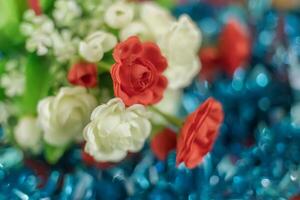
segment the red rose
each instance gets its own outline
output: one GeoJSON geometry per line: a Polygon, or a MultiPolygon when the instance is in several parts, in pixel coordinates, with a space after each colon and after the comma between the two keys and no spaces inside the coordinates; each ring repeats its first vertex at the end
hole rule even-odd
{"type": "Polygon", "coordinates": [[[163,93],[167,86],[167,81],[166,77],[162,75],[167,66],[167,62],[165,57],[163,57],[158,46],[151,42],[146,42],[142,43],[137,37],[134,36],[129,38],[125,41],[118,44],[115,48],[113,54],[114,60],[117,62],[112,66],[111,75],[113,80],[115,96],[120,97],[124,102],[128,106],[139,103],[145,105],[154,104],[160,101],[163,97],[163,93]]]}
{"type": "Polygon", "coordinates": [[[151,141],[151,148],[153,152],[159,160],[165,160],[170,151],[176,149],[176,133],[173,131],[167,128],[162,131],[156,134],[151,141]]]}
{"type": "Polygon", "coordinates": [[[227,74],[231,76],[232,76],[236,69],[246,62],[249,58],[251,52],[250,38],[247,32],[243,26],[237,21],[233,20],[230,20],[225,26],[220,36],[219,49],[220,58],[222,63],[222,66],[227,74]]]}
{"type": "Polygon", "coordinates": [[[184,162],[187,168],[194,168],[201,162],[203,158],[212,148],[215,140],[216,140],[220,126],[223,120],[223,116],[222,105],[217,101],[212,98],[209,98],[195,111],[188,116],[181,130],[177,143],[177,154],[176,161],[177,165],[184,162]]]}
{"type": "Polygon", "coordinates": [[[69,70],[68,77],[69,82],[74,85],[78,85],[90,88],[98,86],[97,85],[97,67],[95,64],[89,63],[81,62],[73,65],[71,69],[69,70]]]}

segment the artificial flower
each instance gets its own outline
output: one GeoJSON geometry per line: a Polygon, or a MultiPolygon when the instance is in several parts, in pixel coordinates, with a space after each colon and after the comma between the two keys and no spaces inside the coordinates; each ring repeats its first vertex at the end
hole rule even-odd
{"type": "Polygon", "coordinates": [[[81,7],[78,4],[76,0],[56,0],[54,4],[53,16],[55,21],[58,26],[70,26],[75,25],[77,19],[81,17],[82,13],[81,7]]]}
{"type": "Polygon", "coordinates": [[[112,28],[119,29],[124,27],[130,23],[133,19],[134,15],[134,10],[132,6],[124,1],[120,1],[111,5],[106,11],[104,17],[105,23],[112,28]]]}
{"type": "Polygon", "coordinates": [[[113,34],[102,31],[98,31],[89,35],[84,41],[80,42],[79,48],[79,52],[82,57],[86,60],[90,62],[97,62],[101,60],[102,58],[104,53],[109,51],[117,44],[117,40],[115,36],[113,34]]]}
{"type": "Polygon", "coordinates": [[[114,49],[113,56],[116,62],[112,67],[111,72],[112,80],[113,78],[115,96],[120,97],[126,105],[130,105],[139,103],[140,104],[146,105],[158,103],[163,98],[163,93],[167,86],[167,79],[162,74],[167,66],[167,61],[161,54],[159,47],[155,43],[149,42],[141,43],[138,37],[132,36],[125,41],[118,44],[114,49]]]}
{"type": "Polygon", "coordinates": [[[168,32],[163,35],[158,42],[162,52],[166,57],[168,61],[168,67],[164,74],[165,74],[168,79],[169,83],[169,88],[174,89],[184,88],[189,85],[195,76],[199,73],[200,67],[200,63],[197,54],[201,41],[201,34],[199,30],[195,24],[191,20],[187,15],[183,15],[179,18],[178,22],[173,25],[168,32]]]}
{"type": "Polygon", "coordinates": [[[52,40],[53,52],[57,60],[57,61],[62,62],[70,61],[71,59],[75,57],[77,53],[77,49],[79,42],[79,38],[75,37],[73,37],[71,32],[68,30],[62,30],[61,33],[57,32],[54,32],[52,35],[52,40]]]}
{"type": "Polygon", "coordinates": [[[234,20],[230,20],[225,26],[222,31],[220,36],[219,45],[218,50],[219,48],[219,56],[222,63],[221,65],[226,73],[231,76],[232,76],[236,69],[242,65],[246,63],[249,58],[251,50],[250,38],[247,31],[238,21],[234,20]]]}
{"type": "Polygon", "coordinates": [[[4,88],[5,94],[10,97],[20,96],[24,93],[25,78],[24,74],[19,71],[15,70],[12,70],[3,75],[0,80],[1,87],[4,88]]]}
{"type": "Polygon", "coordinates": [[[222,106],[219,102],[212,98],[209,98],[197,109],[187,117],[183,126],[181,129],[179,137],[177,141],[177,151],[176,161],[177,165],[183,162],[189,168],[193,168],[202,162],[204,156],[211,150],[218,135],[219,129],[224,117],[222,106]]]}
{"type": "Polygon", "coordinates": [[[28,37],[26,41],[26,49],[30,52],[36,52],[38,56],[39,55],[42,56],[47,54],[50,47],[51,49],[52,45],[52,41],[51,39],[53,32],[54,34],[54,24],[52,20],[48,17],[46,15],[42,15],[36,16],[34,12],[35,11],[29,10],[25,12],[24,17],[25,23],[24,21],[21,25],[21,31],[24,35],[28,37]]]}
{"type": "Polygon", "coordinates": [[[45,98],[40,101],[38,105],[38,119],[42,129],[44,132],[44,140],[48,143],[55,146],[61,146],[66,145],[71,142],[82,138],[82,132],[86,124],[88,123],[90,114],[97,104],[95,97],[89,94],[85,88],[81,87],[64,87],[59,90],[58,95],[45,98]]]}
{"type": "Polygon", "coordinates": [[[84,151],[81,154],[82,159],[85,164],[89,166],[96,166],[97,168],[104,169],[110,168],[116,165],[116,163],[110,162],[103,162],[97,161],[90,155],[84,151]]]}
{"type": "Polygon", "coordinates": [[[122,42],[123,41],[127,39],[131,36],[137,36],[142,39],[145,40],[151,38],[151,34],[149,30],[145,24],[139,21],[135,21],[129,24],[120,31],[119,36],[122,42]]]}
{"type": "Polygon", "coordinates": [[[96,161],[102,161],[117,162],[123,159],[127,154],[127,152],[138,152],[143,146],[145,141],[149,135],[151,130],[151,124],[148,118],[148,113],[143,105],[136,104],[126,108],[122,100],[118,98],[114,98],[107,103],[99,106],[94,110],[91,116],[91,121],[84,130],[84,138],[86,142],[85,151],[92,156],[93,156],[96,161]]]}
{"type": "Polygon", "coordinates": [[[144,2],[141,4],[140,13],[140,18],[142,22],[146,25],[151,32],[154,39],[157,39],[168,31],[170,27],[174,22],[175,20],[172,16],[169,11],[163,8],[157,4],[153,2],[144,2]]]}
{"type": "Polygon", "coordinates": [[[97,80],[98,76],[97,71],[97,65],[92,63],[80,62],[75,64],[74,64],[70,70],[69,69],[68,78],[69,82],[73,84],[74,85],[78,85],[90,88],[97,86],[97,80]]]}
{"type": "Polygon", "coordinates": [[[176,149],[176,145],[177,141],[176,137],[177,137],[176,133],[170,129],[167,128],[156,134],[155,135],[152,139],[151,142],[151,148],[155,156],[160,160],[165,160],[171,151],[176,149]]]}
{"type": "Polygon", "coordinates": [[[42,141],[42,131],[40,127],[38,125],[36,117],[26,116],[21,118],[20,118],[14,132],[14,137],[16,141],[23,149],[32,151],[33,153],[37,153],[41,150],[42,144],[41,139],[42,141]]]}

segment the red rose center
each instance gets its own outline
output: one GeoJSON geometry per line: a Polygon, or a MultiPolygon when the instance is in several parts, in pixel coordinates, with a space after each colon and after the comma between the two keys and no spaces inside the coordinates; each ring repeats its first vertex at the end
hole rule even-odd
{"type": "Polygon", "coordinates": [[[146,89],[144,88],[148,88],[151,84],[152,86],[153,78],[152,73],[147,67],[140,64],[134,64],[132,67],[132,84],[136,90],[140,91],[146,89]]]}

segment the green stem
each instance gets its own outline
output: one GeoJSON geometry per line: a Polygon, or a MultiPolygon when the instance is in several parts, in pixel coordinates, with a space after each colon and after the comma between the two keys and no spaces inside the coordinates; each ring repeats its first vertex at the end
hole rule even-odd
{"type": "Polygon", "coordinates": [[[102,70],[108,72],[110,71],[112,64],[106,63],[108,62],[101,61],[98,63],[98,67],[102,70]]]}
{"type": "Polygon", "coordinates": [[[154,112],[158,114],[163,117],[166,121],[179,128],[182,127],[183,121],[180,119],[176,117],[163,112],[157,108],[153,106],[148,107],[154,112]]]}

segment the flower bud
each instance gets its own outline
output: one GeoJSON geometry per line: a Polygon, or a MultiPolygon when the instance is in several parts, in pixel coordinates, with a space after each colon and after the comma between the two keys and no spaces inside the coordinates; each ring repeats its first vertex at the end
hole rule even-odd
{"type": "Polygon", "coordinates": [[[134,12],[133,8],[130,4],[123,2],[117,2],[109,7],[106,12],[104,18],[105,21],[107,25],[113,28],[118,29],[122,28],[129,24],[132,20],[134,16],[134,12]]]}
{"type": "Polygon", "coordinates": [[[97,31],[90,35],[85,39],[85,41],[80,42],[79,47],[79,52],[82,57],[86,60],[90,62],[97,62],[101,60],[105,52],[109,51],[116,45],[117,41],[116,37],[112,34],[101,31],[97,31]]]}

